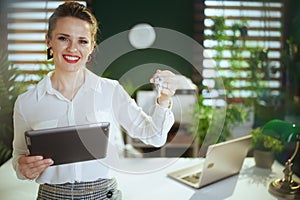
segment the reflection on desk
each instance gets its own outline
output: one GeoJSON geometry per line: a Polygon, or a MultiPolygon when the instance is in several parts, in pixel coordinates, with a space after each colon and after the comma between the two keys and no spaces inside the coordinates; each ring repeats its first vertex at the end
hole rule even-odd
{"type": "Polygon", "coordinates": [[[273,167],[273,169],[266,169],[258,168],[250,164],[249,157],[245,163],[243,168],[240,174],[227,178],[207,187],[197,191],[194,194],[191,198],[191,200],[201,199],[201,197],[205,197],[206,199],[219,200],[227,199],[234,200],[248,199],[262,200],[267,200],[280,199],[275,197],[268,193],[267,189],[270,182],[276,179],[282,175],[281,171],[282,167],[277,162],[273,167]]]}
{"type": "MultiPolygon", "coordinates": [[[[274,200],[279,199],[271,195],[268,191],[268,185],[273,180],[282,177],[283,166],[275,162],[271,170],[258,168],[254,166],[253,158],[246,158],[242,170],[239,174],[220,181],[200,189],[194,189],[167,177],[167,173],[187,166],[197,164],[204,161],[200,158],[127,158],[119,161],[119,166],[125,167],[113,170],[112,174],[117,178],[119,187],[122,192],[124,200],[151,200],[155,199],[160,200],[170,199],[175,200],[194,200],[198,199],[213,200],[221,200],[225,199],[232,200],[274,200]]],[[[36,198],[38,185],[34,182],[17,180],[11,165],[11,159],[0,168],[0,200],[31,200],[36,198]]]]}
{"type": "Polygon", "coordinates": [[[204,199],[218,200],[222,200],[228,198],[233,195],[234,190],[238,180],[238,175],[234,175],[214,184],[210,186],[205,187],[196,191],[194,194],[190,199],[193,200],[198,200],[204,197],[206,198],[204,199]],[[213,189],[212,187],[213,185],[213,189]]]}

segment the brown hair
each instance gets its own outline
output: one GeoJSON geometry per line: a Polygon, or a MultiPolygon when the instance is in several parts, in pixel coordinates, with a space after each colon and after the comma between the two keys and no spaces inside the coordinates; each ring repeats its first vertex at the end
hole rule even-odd
{"type": "Polygon", "coordinates": [[[54,12],[50,17],[49,20],[47,36],[50,38],[52,37],[52,32],[54,29],[58,20],[61,18],[66,17],[74,17],[85,21],[89,23],[90,25],[91,32],[92,36],[92,44],[96,44],[97,39],[98,25],[97,21],[95,17],[89,9],[83,5],[79,3],[74,1],[69,1],[71,2],[66,2],[57,7],[54,12]]]}

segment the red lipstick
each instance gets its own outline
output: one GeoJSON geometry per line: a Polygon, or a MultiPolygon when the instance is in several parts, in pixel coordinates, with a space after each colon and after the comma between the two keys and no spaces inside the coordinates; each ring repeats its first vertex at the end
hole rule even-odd
{"type": "Polygon", "coordinates": [[[73,64],[78,62],[80,58],[79,56],[71,55],[63,55],[64,60],[69,63],[73,64]]]}

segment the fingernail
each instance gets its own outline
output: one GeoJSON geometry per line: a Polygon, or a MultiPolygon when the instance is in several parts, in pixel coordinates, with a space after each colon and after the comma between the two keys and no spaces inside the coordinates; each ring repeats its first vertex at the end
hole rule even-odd
{"type": "Polygon", "coordinates": [[[52,159],[50,159],[47,161],[49,164],[53,164],[54,163],[52,159]]]}

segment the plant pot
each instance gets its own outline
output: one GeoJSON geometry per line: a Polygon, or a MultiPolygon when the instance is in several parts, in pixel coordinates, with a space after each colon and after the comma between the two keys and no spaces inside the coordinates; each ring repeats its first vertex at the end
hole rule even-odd
{"type": "Polygon", "coordinates": [[[261,168],[265,168],[267,169],[271,168],[273,164],[275,159],[274,157],[274,153],[270,151],[264,151],[258,150],[254,150],[253,153],[254,158],[256,166],[261,168]]]}

